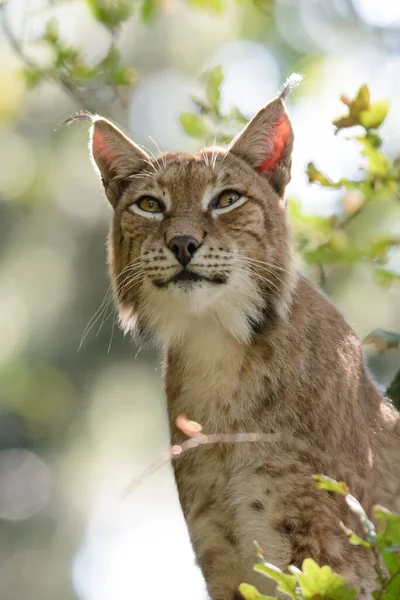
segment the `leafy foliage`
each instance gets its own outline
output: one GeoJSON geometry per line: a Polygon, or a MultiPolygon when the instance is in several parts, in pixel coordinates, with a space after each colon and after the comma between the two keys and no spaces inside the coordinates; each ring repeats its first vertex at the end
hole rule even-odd
{"type": "MultiPolygon", "coordinates": [[[[305,214],[296,200],[291,199],[290,210],[297,239],[298,249],[305,261],[320,268],[327,265],[367,263],[372,267],[379,282],[388,283],[400,278],[399,274],[386,268],[391,248],[400,246],[400,236],[396,234],[365,236],[365,240],[355,242],[352,235],[354,222],[362,218],[369,206],[381,202],[398,202],[400,177],[400,168],[399,159],[392,161],[380,151],[382,141],[376,130],[382,125],[388,113],[388,105],[385,100],[370,104],[370,93],[367,86],[363,85],[352,101],[342,95],[341,101],[349,107],[349,115],[333,121],[337,131],[357,125],[363,128],[363,133],[351,137],[360,144],[360,152],[363,158],[362,177],[356,180],[344,178],[335,181],[320,171],[311,161],[307,166],[306,171],[309,181],[334,190],[344,190],[341,212],[329,217],[322,217],[305,214]]],[[[209,142],[224,143],[229,142],[240,127],[247,123],[247,119],[236,107],[226,115],[222,114],[220,105],[221,87],[223,79],[220,69],[216,67],[205,75],[205,91],[203,99],[193,98],[197,112],[181,115],[181,122],[187,134],[209,142]]]]}
{"type": "MultiPolygon", "coordinates": [[[[370,520],[359,502],[348,493],[348,488],[344,482],[338,482],[328,477],[317,475],[313,477],[316,481],[315,486],[319,489],[336,492],[344,496],[349,507],[359,518],[365,535],[365,539],[357,535],[341,523],[342,528],[348,536],[350,544],[363,546],[371,551],[375,558],[377,577],[377,587],[373,597],[380,600],[398,600],[400,596],[400,515],[395,514],[380,506],[374,506],[373,515],[377,526],[370,520]]],[[[273,565],[264,561],[261,548],[257,548],[257,556],[258,562],[253,569],[259,573],[276,582],[278,591],[282,592],[293,600],[356,600],[359,590],[350,587],[342,576],[335,574],[328,565],[320,566],[310,558],[306,558],[303,562],[301,570],[293,566],[288,567],[289,573],[285,573],[273,565]]],[[[247,584],[242,584],[239,589],[245,600],[271,600],[271,597],[261,595],[256,588],[247,584]]]]}
{"type": "MultiPolygon", "coordinates": [[[[399,275],[385,268],[391,248],[400,246],[400,236],[391,234],[371,236],[361,243],[352,240],[352,229],[355,221],[361,219],[370,206],[382,202],[398,202],[400,178],[400,159],[392,161],[380,151],[382,141],[377,131],[387,117],[389,107],[386,101],[371,103],[369,88],[363,84],[352,101],[342,95],[341,100],[348,108],[348,114],[333,121],[337,132],[355,126],[361,127],[363,132],[352,136],[360,145],[360,152],[363,158],[362,177],[356,180],[343,178],[335,181],[317,169],[313,163],[308,163],[306,171],[310,183],[316,183],[327,189],[344,190],[341,213],[328,217],[304,214],[299,203],[292,199],[290,205],[290,213],[297,237],[297,247],[304,260],[321,268],[325,265],[367,263],[372,267],[378,283],[387,285],[399,279],[399,275]]],[[[348,507],[359,517],[364,533],[363,538],[341,523],[351,545],[360,545],[373,552],[377,562],[377,591],[374,597],[383,600],[394,600],[400,598],[400,517],[380,507],[374,507],[374,517],[378,524],[378,530],[355,497],[350,495],[346,484],[321,475],[315,475],[315,487],[344,495],[348,507]],[[381,563],[386,565],[388,577],[381,568],[381,563]]],[[[354,600],[358,592],[347,585],[344,578],[332,572],[330,566],[320,566],[311,559],[304,560],[301,571],[293,566],[289,567],[290,573],[284,573],[275,566],[265,562],[258,549],[259,564],[254,567],[256,571],[275,581],[278,590],[294,600],[322,599],[337,600],[354,600]]],[[[236,108],[227,115],[222,114],[220,103],[223,79],[221,71],[217,67],[204,75],[205,90],[203,99],[193,98],[197,112],[181,114],[181,123],[188,135],[213,143],[228,143],[240,127],[248,121],[236,108]]],[[[400,333],[383,330],[375,330],[364,339],[364,344],[374,344],[380,352],[400,348],[400,333]]],[[[246,600],[262,600],[269,597],[260,594],[253,586],[242,584],[239,590],[246,600]]],[[[400,407],[400,370],[387,392],[400,407]]]]}
{"type": "Polygon", "coordinates": [[[85,0],[95,18],[106,26],[107,28],[112,29],[119,26],[125,20],[130,17],[133,11],[134,5],[130,0],[85,0]]]}
{"type": "MultiPolygon", "coordinates": [[[[360,146],[362,178],[354,180],[343,178],[335,181],[321,171],[311,162],[307,165],[306,172],[310,183],[315,183],[327,189],[343,190],[340,212],[328,217],[306,214],[297,200],[291,199],[289,207],[293,227],[296,235],[297,249],[305,262],[319,269],[321,287],[327,287],[326,267],[351,267],[357,264],[367,264],[371,269],[378,284],[387,285],[400,280],[400,274],[386,267],[392,249],[400,246],[400,237],[397,232],[387,234],[366,232],[356,237],[354,231],[358,222],[362,223],[370,208],[380,203],[396,204],[398,210],[400,191],[400,156],[393,161],[381,151],[382,140],[377,131],[385,121],[390,107],[385,99],[371,104],[369,88],[363,84],[352,100],[342,95],[341,100],[348,108],[348,114],[332,121],[337,132],[356,126],[362,130],[347,139],[356,141],[360,146]]],[[[223,73],[218,66],[203,75],[204,93],[203,98],[193,98],[195,112],[183,113],[180,118],[181,124],[188,135],[210,143],[225,144],[230,142],[239,129],[248,122],[246,117],[235,107],[225,116],[221,109],[221,87],[223,83],[223,73]]],[[[364,340],[365,344],[374,343],[380,352],[392,348],[399,348],[400,334],[376,329],[364,340]]],[[[400,409],[400,370],[392,383],[386,392],[400,409]]],[[[361,226],[357,231],[366,229],[361,226]]]]}
{"type": "Polygon", "coordinates": [[[202,77],[202,81],[204,86],[204,95],[201,97],[192,97],[196,112],[190,112],[182,113],[180,117],[180,121],[185,131],[189,136],[203,139],[201,140],[213,144],[226,144],[231,140],[238,129],[247,123],[247,119],[237,108],[233,108],[228,114],[224,115],[221,109],[221,89],[223,82],[223,74],[220,66],[217,66],[209,71],[204,73],[202,77]]]}
{"type": "MultiPolygon", "coordinates": [[[[306,170],[309,182],[327,189],[342,191],[341,208],[337,214],[327,217],[305,214],[297,201],[292,198],[289,208],[300,256],[312,268],[319,269],[321,286],[327,287],[326,269],[343,268],[348,269],[357,264],[367,264],[378,283],[389,285],[400,279],[387,265],[392,249],[400,246],[400,235],[392,232],[383,234],[373,231],[364,236],[353,236],[355,227],[372,207],[390,203],[399,207],[400,157],[392,160],[383,151],[379,130],[388,115],[389,106],[386,100],[371,101],[370,90],[363,84],[352,99],[341,95],[341,100],[348,112],[333,121],[336,134],[356,128],[350,139],[359,144],[360,152],[361,176],[354,180],[346,178],[334,180],[310,161],[306,170]]],[[[24,62],[23,73],[27,87],[32,88],[49,79],[61,86],[82,108],[107,113],[107,105],[100,105],[104,90],[108,89],[124,108],[119,88],[131,88],[139,78],[134,67],[126,64],[118,47],[118,37],[121,27],[137,10],[144,21],[151,21],[164,7],[159,0],[84,0],[92,15],[110,34],[110,45],[107,54],[94,66],[87,64],[80,48],[66,44],[60,37],[56,21],[49,20],[43,34],[35,43],[48,47],[51,55],[50,63],[45,67],[36,63],[24,53],[24,49],[9,27],[4,13],[4,32],[24,62]]],[[[360,545],[373,552],[376,559],[377,587],[374,597],[380,600],[398,600],[400,596],[400,517],[379,506],[374,507],[373,522],[356,499],[350,495],[346,484],[321,475],[315,475],[315,487],[343,495],[349,507],[359,517],[363,531],[363,538],[342,524],[351,545],[360,545]]],[[[224,144],[230,142],[239,129],[248,121],[237,107],[224,114],[221,107],[223,76],[221,68],[217,66],[202,76],[204,91],[201,97],[193,97],[194,111],[181,114],[180,122],[187,135],[206,142],[224,144]]],[[[320,566],[309,558],[304,560],[301,570],[291,566],[286,574],[273,565],[266,563],[258,549],[256,571],[276,582],[279,590],[294,600],[353,600],[358,593],[346,584],[344,578],[334,573],[329,566],[320,566]]],[[[379,352],[398,351],[400,346],[400,334],[380,329],[371,332],[363,342],[375,345],[379,352]]],[[[186,0],[191,7],[219,14],[224,10],[226,0],[186,0]]],[[[261,594],[253,586],[243,583],[239,589],[246,600],[272,600],[261,594]]],[[[400,406],[400,370],[386,392],[400,406]]],[[[270,10],[273,0],[253,0],[254,5],[264,10],[270,10]]]]}
{"type": "Polygon", "coordinates": [[[364,83],[361,87],[353,100],[351,100],[345,96],[340,97],[341,101],[348,107],[348,114],[333,121],[333,124],[339,129],[351,127],[355,125],[362,125],[366,130],[379,128],[385,120],[389,110],[389,105],[385,100],[377,102],[373,104],[370,103],[370,91],[364,83]]]}
{"type": "Polygon", "coordinates": [[[344,495],[348,494],[349,492],[348,486],[343,482],[338,482],[326,476],[322,475],[315,475],[312,477],[316,480],[315,487],[318,489],[322,489],[335,492],[344,495]]]}

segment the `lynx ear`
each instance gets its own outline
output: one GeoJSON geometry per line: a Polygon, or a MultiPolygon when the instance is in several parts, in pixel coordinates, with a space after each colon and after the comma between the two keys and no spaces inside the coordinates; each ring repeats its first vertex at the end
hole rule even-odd
{"type": "Polygon", "coordinates": [[[283,101],[294,87],[299,84],[302,78],[294,73],[283,86],[277,98],[260,110],[232,142],[229,151],[243,159],[258,172],[267,178],[278,195],[282,197],[287,184],[290,180],[291,158],[293,143],[293,131],[283,101]]]}
{"type": "Polygon", "coordinates": [[[110,122],[104,118],[94,117],[91,129],[91,152],[93,160],[99,171],[109,201],[115,207],[124,189],[124,180],[128,177],[140,171],[149,159],[148,155],[110,122]]]}

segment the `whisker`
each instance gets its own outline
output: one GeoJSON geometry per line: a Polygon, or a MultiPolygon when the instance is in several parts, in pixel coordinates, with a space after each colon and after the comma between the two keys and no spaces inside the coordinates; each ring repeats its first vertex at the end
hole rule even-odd
{"type": "Polygon", "coordinates": [[[201,153],[202,154],[205,165],[209,168],[210,165],[209,160],[208,154],[207,153],[207,149],[205,145],[202,150],[201,148],[200,154],[201,153]]]}
{"type": "MultiPolygon", "coordinates": [[[[218,166],[218,172],[219,172],[227,157],[228,156],[230,155],[230,148],[228,145],[228,147],[222,158],[222,159],[219,165],[218,166]]],[[[236,157],[234,157],[232,162],[227,165],[229,166],[228,167],[233,163],[235,159],[236,161],[236,157]]]]}
{"type": "Polygon", "coordinates": [[[118,295],[123,296],[125,296],[128,290],[134,285],[142,282],[145,278],[145,274],[141,273],[131,279],[126,280],[124,283],[117,291],[118,295]]]}
{"type": "Polygon", "coordinates": [[[115,290],[117,293],[121,293],[126,286],[127,284],[131,284],[135,282],[137,280],[144,276],[144,271],[139,271],[141,272],[136,273],[132,276],[123,281],[117,286],[115,290]]]}
{"type": "Polygon", "coordinates": [[[95,335],[95,338],[97,338],[104,324],[114,312],[114,307],[111,308],[113,309],[109,312],[108,313],[106,317],[106,310],[103,311],[103,318],[97,331],[95,335]]]}
{"type": "Polygon", "coordinates": [[[115,281],[116,283],[125,274],[129,273],[129,269],[136,267],[136,263],[141,260],[141,256],[136,259],[128,263],[121,272],[116,278],[114,283],[110,284],[101,303],[99,307],[89,320],[83,332],[78,349],[79,352],[84,342],[92,329],[96,324],[100,318],[104,315],[113,299],[112,287],[114,285],[117,291],[120,284],[115,285],[115,281]]]}
{"type": "Polygon", "coordinates": [[[278,277],[278,274],[272,269],[261,265],[249,263],[241,262],[239,261],[240,264],[243,265],[247,264],[250,268],[255,269],[261,269],[261,270],[278,279],[283,282],[282,278],[278,277]]]}
{"type": "Polygon", "coordinates": [[[159,171],[156,167],[151,161],[151,160],[143,158],[143,161],[147,164],[153,169],[154,173],[154,174],[158,175],[159,171]]]}
{"type": "Polygon", "coordinates": [[[162,169],[158,159],[154,153],[148,148],[147,147],[147,151],[151,154],[151,156],[156,163],[157,165],[158,171],[162,171],[162,169]]]}
{"type": "MultiPolygon", "coordinates": [[[[238,157],[236,156],[232,156],[232,159],[225,167],[227,170],[232,164],[238,160],[238,157]]],[[[227,156],[230,154],[228,149],[228,151],[223,157],[218,169],[218,171],[220,170],[227,156]]]]}
{"type": "Polygon", "coordinates": [[[110,285],[99,307],[90,319],[83,332],[78,349],[79,352],[86,338],[90,332],[93,327],[101,316],[102,313],[105,307],[107,307],[112,296],[111,289],[111,285],[110,285]]]}
{"type": "MultiPolygon", "coordinates": [[[[278,277],[276,273],[265,265],[269,264],[264,261],[257,261],[252,265],[255,267],[260,268],[274,275],[274,276],[280,283],[285,284],[285,283],[282,279],[278,277]],[[263,264],[258,264],[260,262],[263,264]]],[[[292,274],[291,272],[276,264],[270,263],[271,269],[276,269],[288,274],[291,276],[292,274]]],[[[299,292],[296,288],[291,291],[295,296],[299,296],[299,292]]],[[[249,264],[250,267],[252,262],[248,262],[248,259],[244,260],[241,264],[249,264]]],[[[256,259],[250,259],[251,261],[256,259]]]]}
{"type": "Polygon", "coordinates": [[[150,136],[148,136],[150,140],[154,143],[159,152],[160,156],[163,162],[163,168],[166,169],[167,167],[166,157],[163,154],[157,142],[150,136]]]}
{"type": "Polygon", "coordinates": [[[290,271],[289,271],[283,267],[275,263],[268,263],[268,262],[255,259],[246,256],[238,255],[240,256],[235,256],[235,260],[241,260],[248,263],[256,264],[261,266],[268,267],[282,271],[287,273],[290,274],[290,271]]]}
{"type": "Polygon", "coordinates": [[[141,173],[132,174],[125,178],[126,179],[154,179],[154,174],[149,172],[139,172],[141,173]]]}
{"type": "MultiPolygon", "coordinates": [[[[247,271],[248,270],[242,270],[245,274],[254,276],[264,283],[265,283],[273,287],[277,292],[281,292],[282,291],[277,285],[275,282],[263,276],[255,271],[251,270],[247,271]]],[[[282,283],[282,281],[278,279],[279,282],[282,283]]]]}
{"type": "Polygon", "coordinates": [[[129,280],[126,285],[126,287],[119,293],[123,296],[126,296],[130,291],[133,286],[141,283],[145,278],[145,276],[142,276],[142,279],[141,279],[134,281],[129,280]]]}
{"type": "MultiPolygon", "coordinates": [[[[107,303],[106,303],[97,317],[91,325],[84,339],[86,339],[87,336],[94,327],[99,320],[102,319],[101,325],[103,324],[106,312],[112,303],[113,301],[113,297],[112,295],[108,298],[107,303]]],[[[98,334],[97,332],[96,336],[96,338],[98,334]]]]}
{"type": "Polygon", "coordinates": [[[110,339],[109,345],[107,350],[107,354],[111,353],[110,352],[113,339],[114,335],[114,330],[116,322],[115,313],[115,307],[114,309],[114,316],[112,325],[112,329],[110,339]]]}
{"type": "Polygon", "coordinates": [[[216,142],[218,133],[219,124],[217,122],[215,133],[213,147],[211,161],[212,168],[214,171],[215,167],[216,160],[218,153],[216,146],[216,142]]]}

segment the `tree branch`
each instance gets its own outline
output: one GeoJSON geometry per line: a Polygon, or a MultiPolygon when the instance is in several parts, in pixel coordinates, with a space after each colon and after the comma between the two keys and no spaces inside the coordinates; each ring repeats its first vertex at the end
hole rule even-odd
{"type": "MultiPolygon", "coordinates": [[[[54,72],[47,72],[42,71],[43,75],[54,82],[76,103],[82,108],[91,112],[97,112],[91,104],[79,90],[66,78],[61,74],[54,72]]],[[[7,18],[6,11],[7,2],[6,0],[1,8],[2,22],[2,29],[10,45],[16,54],[26,66],[34,69],[40,71],[40,69],[36,63],[24,52],[22,47],[11,28],[7,18]]]]}

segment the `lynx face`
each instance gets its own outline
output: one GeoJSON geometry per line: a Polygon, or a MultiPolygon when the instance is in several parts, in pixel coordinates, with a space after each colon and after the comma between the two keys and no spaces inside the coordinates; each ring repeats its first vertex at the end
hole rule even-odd
{"type": "Polygon", "coordinates": [[[293,136],[287,115],[280,96],[259,113],[226,150],[211,148],[197,154],[167,153],[152,159],[105,119],[95,118],[92,129],[92,155],[101,175],[107,196],[114,208],[113,226],[109,242],[110,271],[123,328],[159,338],[168,345],[185,334],[195,324],[221,326],[240,341],[248,341],[254,333],[261,331],[286,315],[294,279],[291,257],[291,245],[282,195],[288,179],[293,136]]]}

